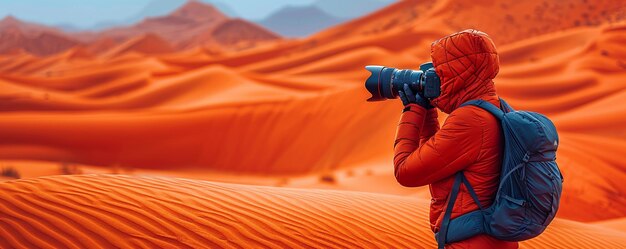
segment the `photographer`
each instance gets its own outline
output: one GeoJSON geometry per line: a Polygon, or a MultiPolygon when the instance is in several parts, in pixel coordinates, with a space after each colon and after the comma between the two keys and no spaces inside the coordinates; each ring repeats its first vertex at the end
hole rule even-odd
{"type": "MultiPolygon", "coordinates": [[[[483,206],[488,208],[492,203],[498,188],[502,160],[503,142],[502,131],[495,117],[483,109],[473,106],[459,107],[465,102],[476,99],[481,99],[499,107],[500,103],[492,80],[497,75],[499,68],[499,61],[495,46],[491,40],[485,33],[474,30],[466,30],[443,38],[433,43],[431,49],[431,55],[435,71],[441,82],[441,93],[438,97],[429,99],[417,94],[407,85],[398,92],[405,107],[398,126],[394,147],[394,155],[395,177],[400,184],[407,187],[429,186],[432,197],[430,211],[430,227],[435,233],[439,231],[457,171],[463,171],[483,206]],[[440,129],[435,107],[449,115],[440,129]]],[[[498,240],[486,234],[481,234],[460,242],[447,244],[445,248],[517,248],[519,243],[498,240]]],[[[451,219],[475,210],[479,209],[466,187],[462,185],[451,213],[451,219]]]]}

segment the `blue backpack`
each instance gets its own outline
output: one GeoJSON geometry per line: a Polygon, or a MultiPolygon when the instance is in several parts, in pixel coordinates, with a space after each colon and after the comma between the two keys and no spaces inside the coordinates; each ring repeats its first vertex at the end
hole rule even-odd
{"type": "Polygon", "coordinates": [[[474,105],[491,113],[500,121],[504,138],[504,154],[499,185],[495,199],[490,208],[483,208],[475,192],[462,172],[457,173],[439,232],[435,235],[440,249],[446,244],[461,241],[479,234],[487,234],[498,239],[508,241],[521,241],[535,237],[542,233],[555,216],[558,208],[562,189],[563,177],[555,161],[558,144],[559,140],[555,126],[548,118],[541,114],[525,111],[515,111],[501,98],[501,109],[488,102],[481,100],[472,100],[460,106],[474,105]],[[462,182],[480,209],[450,220],[453,206],[458,194],[462,182]]]}

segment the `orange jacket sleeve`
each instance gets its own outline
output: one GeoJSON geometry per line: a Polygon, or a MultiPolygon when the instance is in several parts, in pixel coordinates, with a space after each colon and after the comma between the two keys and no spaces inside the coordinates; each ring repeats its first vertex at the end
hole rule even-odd
{"type": "Polygon", "coordinates": [[[428,140],[438,131],[440,127],[439,126],[438,114],[437,109],[433,108],[429,110],[428,110],[423,124],[422,129],[420,132],[420,146],[422,145],[428,140]]]}
{"type": "Polygon", "coordinates": [[[394,172],[397,180],[402,186],[413,187],[427,185],[450,176],[463,169],[476,161],[482,143],[483,127],[481,120],[477,119],[472,107],[461,108],[450,114],[440,129],[420,146],[418,142],[425,124],[425,120],[428,115],[428,110],[412,104],[409,109],[402,114],[397,130],[394,146],[394,172]]]}

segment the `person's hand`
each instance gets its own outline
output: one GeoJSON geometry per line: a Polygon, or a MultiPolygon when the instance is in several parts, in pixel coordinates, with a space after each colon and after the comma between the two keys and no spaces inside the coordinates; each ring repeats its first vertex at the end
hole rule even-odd
{"type": "Polygon", "coordinates": [[[418,93],[419,94],[414,94],[413,92],[408,85],[409,84],[404,84],[404,86],[403,90],[398,91],[400,99],[401,99],[405,107],[406,106],[410,104],[416,104],[426,109],[430,109],[434,108],[428,99],[423,97],[418,93]]]}

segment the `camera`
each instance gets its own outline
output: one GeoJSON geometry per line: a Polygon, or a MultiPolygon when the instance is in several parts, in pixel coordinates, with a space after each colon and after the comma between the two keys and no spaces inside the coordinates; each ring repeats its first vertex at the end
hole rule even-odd
{"type": "Polygon", "coordinates": [[[422,97],[430,99],[440,96],[440,79],[434,69],[432,61],[420,65],[420,70],[402,69],[373,65],[365,66],[366,70],[371,71],[371,76],[365,82],[365,87],[373,96],[366,101],[380,101],[388,99],[394,99],[398,97],[398,91],[403,89],[405,83],[416,93],[420,94],[422,97]]]}

